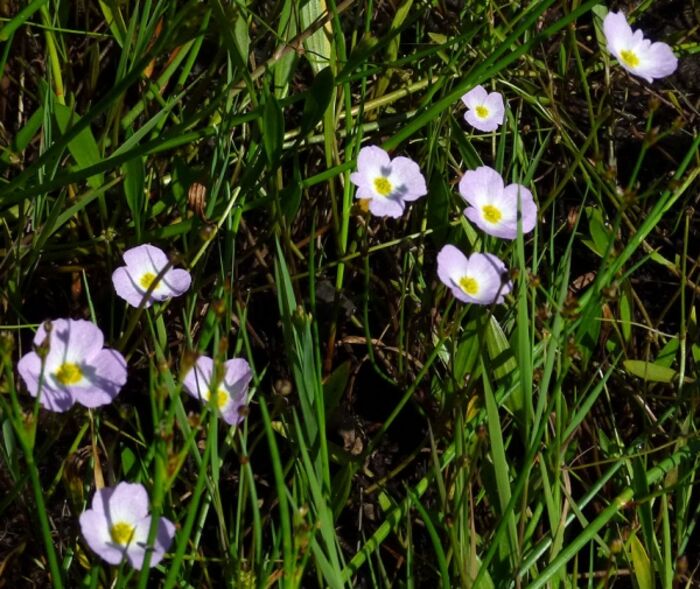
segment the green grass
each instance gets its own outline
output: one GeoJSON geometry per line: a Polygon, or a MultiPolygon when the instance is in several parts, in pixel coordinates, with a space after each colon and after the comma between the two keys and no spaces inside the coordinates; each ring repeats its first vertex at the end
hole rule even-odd
{"type": "MultiPolygon", "coordinates": [[[[5,72],[0,98],[0,419],[3,425],[0,461],[0,574],[15,586],[94,587],[522,587],[693,586],[697,581],[700,504],[695,487],[698,470],[698,217],[695,210],[700,174],[697,91],[679,75],[647,84],[627,74],[606,50],[601,28],[605,7],[592,1],[482,2],[308,0],[85,2],[37,0],[18,12],[0,5],[0,70],[5,72]],[[111,406],[52,415],[32,401],[15,369],[42,320],[63,317],[92,319],[129,362],[129,382],[111,406]],[[152,512],[176,522],[177,536],[161,565],[139,571],[103,563],[81,539],[78,518],[99,486],[141,481],[149,491],[152,512]],[[534,232],[510,242],[487,237],[464,218],[456,184],[464,172],[486,163],[533,190],[540,217],[534,232]],[[430,191],[398,220],[371,217],[358,206],[350,179],[360,147],[373,144],[418,161],[430,191]],[[150,241],[191,271],[194,285],[186,295],[146,309],[129,308],[114,294],[110,278],[125,249],[150,241]],[[248,358],[254,373],[249,417],[236,429],[183,393],[182,376],[197,354],[248,358]],[[503,306],[483,307],[458,303],[436,277],[436,254],[445,243],[497,254],[511,270],[514,288],[503,306]],[[496,133],[475,133],[464,121],[460,97],[478,83],[505,94],[507,122],[496,133]],[[204,201],[193,202],[195,182],[206,187],[204,201]]],[[[654,39],[669,42],[683,61],[697,58],[696,28],[647,1],[630,17],[654,39]]]]}

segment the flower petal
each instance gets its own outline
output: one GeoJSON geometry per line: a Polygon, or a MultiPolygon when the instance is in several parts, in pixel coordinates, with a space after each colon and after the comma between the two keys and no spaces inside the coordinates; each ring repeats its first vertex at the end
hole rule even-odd
{"type": "Polygon", "coordinates": [[[417,163],[406,157],[399,156],[392,160],[391,165],[391,173],[390,178],[392,182],[402,187],[400,194],[400,199],[404,201],[413,201],[427,194],[427,189],[425,179],[417,163]]]}
{"type": "Polygon", "coordinates": [[[465,275],[468,269],[468,259],[459,249],[452,245],[448,244],[443,247],[438,254],[437,259],[438,266],[437,271],[439,279],[450,289],[455,297],[464,302],[468,302],[468,297],[464,291],[458,285],[459,279],[465,275]]]}
{"type": "Polygon", "coordinates": [[[632,31],[623,12],[609,12],[606,16],[603,22],[603,31],[606,38],[606,42],[609,50],[615,57],[619,59],[621,50],[629,46],[632,40],[633,35],[632,31]]]}
{"type": "Polygon", "coordinates": [[[67,387],[76,401],[88,408],[93,408],[111,403],[121,390],[127,379],[127,370],[126,363],[123,357],[118,351],[111,349],[102,349],[90,362],[86,369],[87,385],[83,386],[67,387]]]}
{"type": "Polygon", "coordinates": [[[135,483],[120,482],[113,490],[110,494],[106,503],[106,512],[107,518],[113,522],[125,521],[134,524],[140,520],[148,514],[149,506],[149,500],[147,491],[143,485],[135,483]]]}
{"type": "MultiPolygon", "coordinates": [[[[112,280],[115,291],[118,296],[126,301],[130,305],[134,307],[139,307],[145,294],[137,287],[128,270],[127,267],[119,267],[112,273],[112,280]]],[[[151,306],[153,302],[153,297],[149,297],[142,307],[147,308],[151,306]]]]}
{"type": "Polygon", "coordinates": [[[208,397],[209,389],[213,371],[213,359],[206,356],[200,356],[193,367],[188,371],[183,380],[183,384],[188,394],[200,400],[204,400],[208,397]]]}
{"type": "Polygon", "coordinates": [[[373,145],[374,146],[364,146],[359,152],[357,158],[357,167],[359,172],[371,171],[383,167],[389,166],[391,162],[390,158],[387,152],[381,148],[373,145]]]}
{"type": "Polygon", "coordinates": [[[484,104],[488,109],[490,114],[489,119],[493,119],[499,125],[503,123],[504,119],[505,108],[503,96],[500,92],[491,92],[488,96],[484,104]]]}
{"type": "Polygon", "coordinates": [[[175,525],[168,519],[164,517],[160,517],[158,524],[158,528],[150,562],[151,567],[155,566],[160,563],[171,544],[175,536],[175,525]]]}
{"type": "Polygon", "coordinates": [[[502,194],[504,187],[503,179],[497,171],[487,166],[482,166],[473,171],[468,171],[464,174],[459,183],[459,191],[463,199],[470,204],[476,207],[480,207],[491,202],[493,198],[498,198],[502,194]]]}
{"type": "Polygon", "coordinates": [[[474,253],[469,259],[469,268],[468,273],[478,281],[479,285],[479,291],[477,297],[472,297],[474,302],[478,304],[483,304],[502,303],[504,299],[504,295],[510,292],[511,286],[506,277],[506,268],[502,261],[493,254],[488,254],[474,253]]]}
{"type": "Polygon", "coordinates": [[[640,52],[640,64],[635,69],[633,73],[642,77],[651,83],[653,79],[662,78],[671,75],[676,71],[678,64],[678,60],[670,46],[662,42],[655,42],[640,52]]]}
{"type": "Polygon", "coordinates": [[[164,287],[162,288],[167,291],[166,299],[173,296],[179,296],[185,293],[190,288],[191,282],[191,274],[185,269],[170,269],[159,282],[158,287],[164,287]]]}
{"type": "MultiPolygon", "coordinates": [[[[44,368],[43,383],[41,394],[39,401],[41,406],[53,412],[64,412],[70,409],[76,401],[68,391],[54,388],[50,384],[46,368],[44,368]]],[[[21,358],[18,363],[18,371],[27,388],[31,396],[36,398],[39,390],[39,378],[41,374],[42,366],[41,358],[34,352],[30,352],[21,358]]]]}
{"type": "Polygon", "coordinates": [[[123,548],[119,548],[113,543],[110,535],[109,526],[104,514],[96,511],[92,509],[88,509],[80,515],[79,520],[82,535],[90,548],[100,557],[110,564],[117,565],[122,561],[124,554],[123,548]]]}
{"type": "Polygon", "coordinates": [[[169,261],[167,256],[161,249],[150,244],[144,244],[131,248],[123,253],[123,258],[127,266],[136,270],[151,271],[156,270],[156,274],[166,266],[169,261]]]}
{"type": "Polygon", "coordinates": [[[480,85],[478,85],[461,97],[462,102],[470,109],[473,109],[477,106],[483,104],[487,97],[488,93],[484,87],[480,85]]]}
{"type": "Polygon", "coordinates": [[[51,320],[52,329],[50,335],[49,351],[46,360],[47,369],[52,371],[65,362],[80,363],[90,358],[98,352],[104,345],[104,337],[101,330],[92,322],[84,320],[62,319],[51,320]]]}
{"type": "Polygon", "coordinates": [[[525,235],[534,229],[537,219],[537,208],[531,191],[522,185],[513,183],[504,188],[504,199],[509,199],[511,203],[511,210],[518,211],[518,197],[520,200],[520,214],[522,221],[522,230],[525,235]]]}
{"type": "Polygon", "coordinates": [[[225,362],[224,365],[225,375],[224,380],[228,388],[241,387],[247,388],[252,378],[252,372],[248,362],[242,358],[234,358],[225,362]]]}
{"type": "Polygon", "coordinates": [[[369,203],[369,208],[372,213],[377,216],[388,216],[394,218],[399,218],[403,214],[405,206],[402,201],[387,197],[373,197],[369,203]]]}

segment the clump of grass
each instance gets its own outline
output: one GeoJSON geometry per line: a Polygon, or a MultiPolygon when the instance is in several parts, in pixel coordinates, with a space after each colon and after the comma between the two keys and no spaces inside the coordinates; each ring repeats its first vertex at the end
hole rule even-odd
{"type": "MultiPolygon", "coordinates": [[[[74,3],[59,0],[1,7],[0,176],[0,325],[1,513],[0,569],[9,583],[60,587],[311,586],[570,587],[632,581],[637,587],[691,585],[697,564],[697,366],[700,359],[696,305],[698,152],[697,91],[680,74],[648,82],[635,77],[633,46],[609,53],[603,24],[607,9],[595,2],[482,3],[321,1],[211,2],[74,3]],[[51,414],[33,399],[16,368],[20,358],[33,352],[34,332],[46,319],[91,320],[128,365],[128,379],[112,404],[51,414]],[[148,491],[149,542],[155,541],[159,522],[174,522],[176,534],[164,557],[110,566],[82,538],[79,521],[98,490],[126,482],[148,491]],[[371,215],[351,179],[363,146],[417,162],[428,193],[389,217],[371,215]],[[110,280],[125,250],[148,243],[165,250],[169,263],[148,274],[147,298],[172,268],[187,268],[193,283],[175,298],[126,305],[110,280]],[[503,241],[480,216],[473,198],[468,219],[458,187],[460,177],[488,165],[532,205],[503,241]],[[438,277],[438,254],[448,243],[470,256],[496,255],[509,270],[502,287],[486,300],[456,300],[438,277]],[[193,397],[186,378],[206,357],[211,388],[223,381],[230,358],[244,358],[250,367],[250,391],[232,415],[193,397]],[[485,93],[503,94],[504,118],[481,130],[465,122],[461,98],[481,84],[485,93]]],[[[691,13],[674,20],[652,3],[625,16],[691,66],[697,52],[691,13]]]]}

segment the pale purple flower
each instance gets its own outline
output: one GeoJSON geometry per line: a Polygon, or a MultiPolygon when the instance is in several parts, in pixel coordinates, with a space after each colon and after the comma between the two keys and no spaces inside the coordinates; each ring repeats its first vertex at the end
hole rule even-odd
{"type": "Polygon", "coordinates": [[[374,215],[398,218],[403,214],[406,202],[414,201],[427,194],[426,183],[418,165],[412,160],[401,156],[391,159],[386,151],[376,146],[368,146],[361,149],[357,158],[357,171],[350,175],[350,181],[357,186],[356,199],[369,199],[369,209],[374,215]]]}
{"type": "Polygon", "coordinates": [[[122,482],[114,487],[107,487],[97,490],[93,496],[91,508],[84,511],[79,519],[82,534],[90,548],[109,564],[119,565],[125,557],[133,568],[142,569],[147,549],[151,551],[149,567],[155,566],[161,561],[173,540],[175,532],[175,525],[165,517],[159,518],[154,544],[150,549],[147,545],[152,518],[149,512],[149,500],[147,492],[143,485],[122,482]]]}
{"type": "Polygon", "coordinates": [[[656,78],[660,78],[670,75],[676,70],[678,61],[670,46],[662,42],[653,42],[644,38],[642,31],[638,29],[633,31],[622,12],[609,12],[603,22],[603,28],[609,50],[626,70],[633,74],[641,77],[651,83],[656,78]]]}
{"type": "Polygon", "coordinates": [[[46,321],[39,326],[33,341],[36,350],[28,353],[19,360],[18,371],[32,397],[39,395],[40,404],[51,411],[60,412],[67,411],[76,401],[86,407],[92,408],[111,403],[127,380],[126,362],[118,351],[103,347],[105,336],[95,324],[85,320],[57,319],[50,322],[46,321]],[[39,388],[40,379],[42,383],[40,395],[39,388]]]}
{"type": "Polygon", "coordinates": [[[477,86],[464,95],[461,99],[468,109],[465,113],[465,120],[472,126],[481,131],[486,132],[495,131],[504,121],[505,112],[503,96],[497,92],[488,93],[481,85],[477,86]]]}
{"type": "Polygon", "coordinates": [[[511,291],[513,285],[508,279],[507,269],[501,260],[494,255],[487,253],[473,253],[469,258],[453,245],[445,245],[438,254],[437,258],[439,278],[451,291],[458,300],[468,303],[486,305],[494,303],[503,303],[505,295],[511,291]]]}
{"type": "MultiPolygon", "coordinates": [[[[139,307],[148,289],[153,283],[164,268],[170,263],[164,252],[158,248],[149,244],[144,244],[125,251],[123,255],[126,266],[119,267],[113,272],[112,279],[116,293],[130,305],[135,307],[139,307]]],[[[191,282],[191,276],[187,270],[169,268],[160,279],[144,304],[144,308],[150,307],[154,301],[163,301],[172,297],[181,295],[189,289],[191,282]]]]}
{"type": "Polygon", "coordinates": [[[463,212],[467,218],[489,235],[505,239],[515,239],[517,235],[518,209],[518,198],[520,202],[520,209],[522,221],[522,230],[524,234],[532,231],[536,223],[537,215],[537,209],[531,192],[523,186],[518,184],[511,184],[505,187],[503,179],[498,172],[487,166],[482,166],[473,171],[467,171],[459,182],[459,190],[462,197],[470,206],[463,212]]]}
{"type": "Polygon", "coordinates": [[[193,367],[186,374],[183,380],[184,387],[189,394],[205,403],[209,403],[213,386],[216,385],[215,398],[212,402],[225,422],[231,425],[236,425],[242,421],[243,416],[240,410],[247,406],[248,400],[247,396],[249,384],[252,378],[252,372],[246,359],[236,358],[226,361],[223,365],[223,380],[217,385],[211,381],[215,365],[211,357],[200,356],[193,367]]]}

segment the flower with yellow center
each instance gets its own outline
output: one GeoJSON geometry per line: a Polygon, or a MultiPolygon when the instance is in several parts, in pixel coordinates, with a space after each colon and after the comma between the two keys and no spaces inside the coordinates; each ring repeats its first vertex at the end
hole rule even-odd
{"type": "Polygon", "coordinates": [[[403,214],[406,202],[414,201],[427,194],[427,185],[418,165],[410,159],[402,156],[391,159],[387,152],[377,146],[366,146],[361,149],[357,157],[357,170],[350,174],[350,181],[357,186],[355,198],[360,200],[372,214],[379,216],[386,216],[397,218],[403,214]]]}
{"type": "Polygon", "coordinates": [[[18,371],[30,394],[38,398],[41,405],[51,411],[62,412],[71,408],[76,402],[88,408],[94,408],[110,403],[118,395],[127,378],[126,362],[118,351],[104,347],[104,335],[96,325],[86,320],[57,319],[41,323],[34,337],[35,350],[23,355],[18,364],[18,371]]]}
{"type": "Polygon", "coordinates": [[[678,61],[670,46],[662,42],[652,42],[644,37],[642,31],[638,29],[633,31],[622,12],[609,12],[602,23],[608,49],[618,60],[624,69],[633,74],[641,77],[651,83],[655,79],[670,75],[676,70],[678,61]]]}
{"type": "Polygon", "coordinates": [[[473,253],[469,258],[453,245],[445,245],[440,251],[437,258],[438,270],[438,276],[458,300],[468,303],[486,305],[504,302],[504,296],[510,292],[512,285],[508,279],[506,268],[502,261],[492,254],[473,253]]]}
{"type": "Polygon", "coordinates": [[[123,255],[126,265],[116,269],[111,277],[116,293],[134,307],[142,306],[146,308],[152,305],[154,301],[163,301],[175,296],[180,296],[189,289],[191,282],[191,277],[188,271],[178,268],[170,268],[170,261],[163,251],[156,247],[149,244],[144,244],[125,251],[123,255]]]}
{"type": "Polygon", "coordinates": [[[212,358],[205,356],[200,356],[192,367],[187,370],[183,380],[184,389],[192,396],[199,399],[205,404],[214,405],[222,419],[230,425],[237,425],[242,419],[242,410],[247,404],[248,386],[252,377],[252,373],[247,362],[241,358],[235,358],[224,362],[221,383],[212,382],[214,371],[214,362],[212,358]],[[211,388],[215,388],[215,397],[211,400],[211,388]]]}
{"type": "Polygon", "coordinates": [[[126,559],[134,569],[142,569],[145,565],[146,555],[149,555],[148,567],[154,567],[162,560],[174,537],[175,527],[171,521],[163,517],[159,518],[156,527],[156,534],[152,546],[148,542],[152,518],[149,512],[149,499],[146,489],[140,484],[122,482],[114,487],[105,487],[96,491],[92,499],[91,507],[80,515],[79,521],[82,534],[87,544],[100,558],[113,565],[119,565],[126,559]]]}
{"type": "Polygon", "coordinates": [[[504,185],[503,179],[498,172],[487,166],[482,166],[475,170],[466,172],[459,183],[459,190],[462,197],[470,206],[464,211],[465,216],[478,227],[489,235],[505,239],[515,239],[518,234],[519,222],[523,234],[532,231],[536,223],[537,209],[531,192],[525,187],[519,184],[504,185]]]}
{"type": "Polygon", "coordinates": [[[486,89],[479,85],[462,96],[462,101],[468,109],[465,113],[465,119],[470,125],[478,130],[485,132],[491,132],[496,130],[503,123],[505,115],[505,107],[503,97],[500,93],[496,92],[488,93],[486,89]]]}

